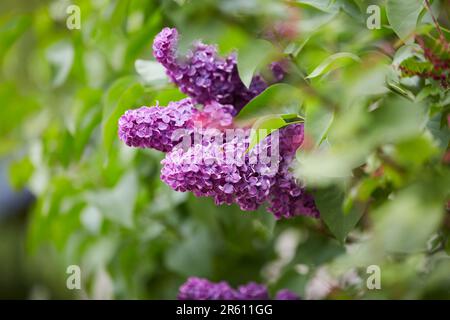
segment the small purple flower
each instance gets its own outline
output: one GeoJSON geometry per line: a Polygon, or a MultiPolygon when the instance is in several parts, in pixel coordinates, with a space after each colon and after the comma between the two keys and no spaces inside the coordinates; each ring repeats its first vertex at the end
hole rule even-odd
{"type": "Polygon", "coordinates": [[[310,216],[310,217],[319,218],[320,214],[315,205],[313,197],[297,184],[292,176],[288,178],[279,175],[270,192],[271,196],[267,210],[272,213],[277,219],[284,218],[289,218],[301,215],[310,216]]]}
{"type": "Polygon", "coordinates": [[[293,292],[287,289],[281,289],[283,290],[278,291],[275,297],[275,300],[300,300],[300,297],[296,294],[293,292]]]}
{"type": "Polygon", "coordinates": [[[290,167],[295,156],[297,150],[303,142],[304,136],[304,131],[303,124],[295,124],[285,127],[280,130],[279,152],[282,157],[279,170],[272,187],[270,191],[271,196],[267,210],[273,213],[277,219],[294,217],[300,215],[304,215],[319,218],[319,212],[316,207],[312,196],[306,192],[304,188],[298,185],[290,171],[290,167]]]}
{"type": "Polygon", "coordinates": [[[285,76],[286,73],[285,68],[283,61],[281,62],[275,62],[271,63],[270,68],[272,72],[275,82],[279,82],[283,80],[285,76]]]}
{"type": "Polygon", "coordinates": [[[254,282],[250,282],[250,283],[238,287],[238,295],[240,300],[268,300],[269,296],[267,288],[265,285],[258,284],[254,282]]]}
{"type": "Polygon", "coordinates": [[[233,300],[237,299],[237,293],[224,281],[217,283],[213,283],[205,279],[194,277],[190,277],[179,289],[178,300],[233,300]]]}
{"type": "Polygon", "coordinates": [[[164,152],[170,151],[181,140],[181,136],[175,137],[173,136],[176,130],[183,130],[188,134],[192,130],[193,126],[192,116],[197,112],[191,100],[189,98],[176,102],[172,102],[166,107],[155,106],[153,107],[142,107],[137,109],[129,110],[119,118],[119,136],[128,146],[144,148],[152,148],[164,152]]]}

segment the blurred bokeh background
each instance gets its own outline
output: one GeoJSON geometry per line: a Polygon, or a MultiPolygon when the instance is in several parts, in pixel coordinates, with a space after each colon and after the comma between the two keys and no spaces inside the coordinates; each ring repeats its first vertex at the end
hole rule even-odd
{"type": "MultiPolygon", "coordinates": [[[[227,280],[234,286],[252,281],[268,284],[271,291],[288,287],[305,298],[356,299],[362,298],[393,299],[450,298],[449,213],[445,206],[449,191],[448,160],[442,160],[448,149],[448,128],[445,124],[450,102],[448,89],[391,76],[390,86],[386,85],[386,78],[402,44],[386,18],[386,1],[374,1],[176,0],[92,0],[56,1],[16,0],[0,2],[0,298],[39,299],[73,298],[174,299],[179,286],[190,276],[202,276],[214,281],[227,280]],[[259,38],[269,39],[280,55],[287,55],[298,67],[297,74],[309,74],[329,56],[337,52],[348,52],[359,56],[363,62],[342,61],[343,71],[310,82],[324,100],[310,100],[326,111],[323,101],[342,106],[335,115],[334,139],[339,152],[310,161],[301,175],[316,188],[331,188],[339,183],[333,180],[314,181],[314,173],[345,170],[345,164],[368,164],[356,173],[351,196],[357,195],[371,206],[362,216],[337,218],[338,232],[322,221],[304,217],[278,221],[263,208],[255,212],[241,212],[236,205],[218,207],[210,200],[172,191],[159,178],[161,154],[152,150],[138,150],[126,147],[117,137],[117,119],[125,110],[143,105],[165,104],[184,97],[166,78],[159,67],[139,73],[135,60],[152,61],[151,45],[155,35],[165,26],[177,27],[181,35],[181,52],[197,39],[216,44],[223,55],[236,49],[251,61],[253,41],[259,38]],[[369,106],[373,109],[397,95],[412,98],[413,102],[426,86],[428,94],[422,103],[433,110],[434,122],[413,119],[409,112],[379,113],[371,118],[362,118],[360,108],[369,106]],[[373,264],[381,266],[382,290],[367,290],[367,266],[373,264]],[[66,286],[68,265],[81,266],[82,290],[69,290],[66,286]],[[375,30],[366,28],[367,8],[369,4],[379,4],[382,28],[375,30]],[[80,8],[80,29],[70,29],[67,25],[70,4],[80,8]],[[344,101],[358,101],[358,107],[344,107],[344,101]],[[345,242],[335,234],[344,235],[351,230],[345,242]]],[[[432,5],[447,37],[449,1],[433,1],[432,5]]],[[[420,16],[425,25],[431,25],[431,17],[425,9],[420,16]]],[[[330,118],[318,113],[319,132],[330,118]]],[[[337,210],[341,204],[329,199],[330,210],[337,210]]],[[[287,80],[296,83],[295,75],[287,80]]]]}

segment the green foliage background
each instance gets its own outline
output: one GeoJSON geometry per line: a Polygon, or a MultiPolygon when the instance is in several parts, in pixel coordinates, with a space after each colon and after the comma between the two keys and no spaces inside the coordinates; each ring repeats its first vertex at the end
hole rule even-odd
{"type": "MultiPolygon", "coordinates": [[[[45,297],[175,299],[179,285],[190,276],[203,276],[213,281],[226,280],[235,286],[250,281],[267,283],[272,291],[286,287],[307,298],[358,299],[450,298],[450,226],[449,205],[450,177],[448,160],[450,93],[438,81],[403,76],[397,65],[407,62],[410,69],[423,68],[424,57],[411,34],[416,33],[435,43],[440,36],[423,1],[389,0],[385,1],[319,0],[278,1],[266,0],[144,1],[118,0],[72,1],[81,8],[81,30],[69,30],[66,26],[68,1],[22,1],[0,3],[0,158],[8,162],[10,182],[17,190],[27,186],[38,198],[25,220],[0,222],[1,296],[13,295],[8,278],[22,276],[21,293],[42,288],[45,297]],[[172,191],[158,179],[162,154],[148,150],[128,149],[117,137],[117,118],[127,109],[180,99],[184,96],[166,80],[163,71],[153,61],[150,48],[154,37],[165,26],[176,26],[181,34],[181,51],[196,39],[218,44],[221,53],[238,50],[240,75],[245,82],[268,60],[285,57],[292,68],[285,85],[274,87],[257,97],[239,117],[245,119],[293,114],[304,116],[307,140],[298,153],[295,173],[314,194],[323,219],[299,218],[277,221],[262,208],[256,212],[241,212],[237,206],[217,206],[210,200],[172,191]],[[81,265],[83,289],[75,292],[64,289],[67,265],[81,265]],[[374,3],[381,7],[381,29],[370,30],[366,27],[367,7],[374,3]],[[381,290],[366,289],[367,267],[374,264],[381,267],[381,290]],[[279,26],[292,31],[288,39],[276,35],[271,44],[261,40],[279,26]],[[328,289],[321,293],[320,282],[328,289]]],[[[432,10],[440,23],[443,36],[450,42],[448,1],[433,1],[432,10]]],[[[449,59],[448,49],[437,48],[442,57],[449,59]]]]}

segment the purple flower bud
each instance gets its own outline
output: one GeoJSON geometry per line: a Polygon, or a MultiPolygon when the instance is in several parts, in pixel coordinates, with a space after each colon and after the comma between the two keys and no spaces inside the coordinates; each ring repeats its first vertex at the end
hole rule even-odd
{"type": "Polygon", "coordinates": [[[285,68],[283,65],[283,62],[273,62],[270,66],[270,68],[271,70],[275,81],[278,82],[282,81],[284,78],[286,73],[285,68]]]}

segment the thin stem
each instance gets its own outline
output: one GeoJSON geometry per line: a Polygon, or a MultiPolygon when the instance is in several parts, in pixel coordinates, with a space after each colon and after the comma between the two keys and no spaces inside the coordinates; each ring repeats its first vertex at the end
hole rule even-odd
{"type": "Polygon", "coordinates": [[[430,14],[438,32],[442,43],[445,49],[448,50],[449,46],[449,44],[446,40],[444,35],[437,20],[432,11],[431,6],[429,0],[425,0],[426,7],[430,14]]]}

